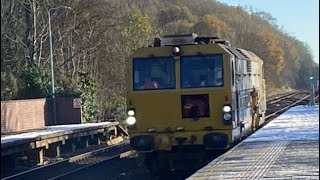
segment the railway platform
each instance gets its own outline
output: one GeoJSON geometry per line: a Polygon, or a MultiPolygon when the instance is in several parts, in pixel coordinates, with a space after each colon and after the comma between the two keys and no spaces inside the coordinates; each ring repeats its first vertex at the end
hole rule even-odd
{"type": "Polygon", "coordinates": [[[87,147],[91,144],[95,144],[100,145],[103,139],[115,137],[119,135],[123,129],[119,126],[119,122],[102,122],[100,123],[74,124],[66,125],[62,125],[48,126],[43,129],[39,130],[1,137],[1,159],[7,163],[5,164],[14,164],[16,158],[23,155],[35,160],[40,165],[44,163],[44,156],[47,155],[53,157],[60,157],[60,149],[62,145],[70,147],[71,151],[75,151],[76,148],[81,147],[87,147]]]}
{"type": "Polygon", "coordinates": [[[281,115],[273,120],[224,154],[214,160],[188,178],[188,180],[199,179],[272,179],[319,179],[319,105],[314,106],[296,106],[291,108],[281,115]]]}

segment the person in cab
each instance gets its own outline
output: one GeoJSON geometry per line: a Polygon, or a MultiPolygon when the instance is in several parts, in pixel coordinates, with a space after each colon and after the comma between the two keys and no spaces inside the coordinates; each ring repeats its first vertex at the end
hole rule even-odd
{"type": "Polygon", "coordinates": [[[160,88],[160,84],[156,81],[152,80],[150,76],[145,76],[144,78],[143,85],[139,88],[142,89],[155,89],[160,88]]]}

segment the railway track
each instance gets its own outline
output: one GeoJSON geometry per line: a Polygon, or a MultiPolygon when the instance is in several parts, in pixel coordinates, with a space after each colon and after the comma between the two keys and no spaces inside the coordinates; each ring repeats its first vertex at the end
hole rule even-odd
{"type": "Polygon", "coordinates": [[[128,140],[121,143],[92,151],[82,154],[66,159],[57,162],[42,166],[26,171],[10,176],[2,178],[2,180],[19,180],[25,179],[42,180],[46,180],[50,179],[50,180],[62,178],[72,173],[79,171],[106,161],[120,157],[121,154],[130,150],[131,150],[130,145],[128,140]]]}
{"type": "Polygon", "coordinates": [[[299,93],[302,91],[295,91],[293,92],[288,92],[283,94],[275,95],[277,96],[272,96],[269,98],[267,98],[267,104],[273,104],[278,102],[286,98],[288,98],[294,96],[294,95],[299,93]]]}
{"type": "Polygon", "coordinates": [[[298,105],[305,105],[309,103],[310,99],[310,93],[306,91],[298,91],[290,93],[277,97],[275,97],[267,101],[267,109],[265,119],[266,117],[266,122],[268,122],[274,117],[280,114],[288,109],[293,106],[298,105]]]}
{"type": "MultiPolygon", "coordinates": [[[[150,173],[140,165],[135,169],[131,167],[140,163],[139,158],[133,159],[118,159],[122,153],[129,152],[130,148],[129,141],[122,142],[123,143],[83,154],[51,164],[43,166],[11,176],[3,178],[3,180],[18,179],[35,179],[33,180],[42,179],[87,179],[89,175],[90,179],[100,179],[104,177],[103,179],[150,179],[150,173]],[[118,172],[114,172],[113,177],[106,177],[106,171],[108,165],[108,168],[112,167],[118,172]],[[128,169],[120,172],[121,168],[122,169],[128,169]],[[130,168],[130,173],[123,173],[127,172],[130,168]],[[110,162],[114,159],[114,163],[110,162]],[[82,175],[87,173],[87,176],[82,175]],[[126,166],[131,166],[127,168],[126,166]]],[[[307,104],[310,100],[310,93],[305,91],[297,91],[295,92],[287,93],[267,99],[266,124],[275,117],[291,107],[300,104],[307,104]]],[[[176,172],[172,172],[172,177],[184,179],[183,177],[188,177],[191,172],[185,172],[188,174],[181,175],[181,171],[176,173],[180,176],[175,176],[176,172]]],[[[314,97],[319,99],[319,96],[314,97]]]]}

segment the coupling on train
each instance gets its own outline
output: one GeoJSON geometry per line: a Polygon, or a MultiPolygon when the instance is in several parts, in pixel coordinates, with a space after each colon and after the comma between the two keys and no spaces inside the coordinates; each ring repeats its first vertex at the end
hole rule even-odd
{"type": "Polygon", "coordinates": [[[195,34],[185,34],[181,35],[168,35],[161,38],[156,38],[152,47],[144,47],[135,51],[127,64],[127,110],[128,116],[126,120],[131,137],[130,142],[131,146],[145,156],[146,164],[157,169],[178,169],[180,158],[201,160],[205,155],[220,149],[228,149],[259,127],[265,120],[266,105],[265,84],[263,69],[263,61],[254,53],[248,50],[234,47],[226,40],[216,37],[202,37],[195,34]]]}

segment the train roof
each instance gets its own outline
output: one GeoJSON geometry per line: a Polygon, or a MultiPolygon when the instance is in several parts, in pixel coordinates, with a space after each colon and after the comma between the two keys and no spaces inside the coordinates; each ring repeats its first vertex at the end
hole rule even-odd
{"type": "Polygon", "coordinates": [[[233,47],[231,46],[230,42],[226,40],[219,37],[205,37],[199,36],[195,33],[191,33],[192,34],[167,35],[162,36],[164,37],[159,38],[155,38],[154,45],[154,47],[173,46],[185,45],[206,44],[217,44],[221,47],[227,52],[235,56],[239,59],[255,61],[262,61],[256,54],[251,51],[239,48],[233,47]]]}
{"type": "Polygon", "coordinates": [[[206,37],[198,36],[197,34],[193,33],[189,34],[171,35],[164,35],[163,37],[159,38],[155,38],[154,46],[156,47],[163,46],[171,46],[182,45],[203,44],[213,44],[217,43],[226,45],[230,46],[230,42],[224,39],[217,37],[206,37]]]}
{"type": "Polygon", "coordinates": [[[235,56],[237,57],[235,58],[241,59],[255,61],[259,61],[263,62],[262,59],[259,58],[254,52],[247,50],[224,45],[219,45],[228,52],[234,55],[235,56]]]}

